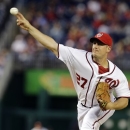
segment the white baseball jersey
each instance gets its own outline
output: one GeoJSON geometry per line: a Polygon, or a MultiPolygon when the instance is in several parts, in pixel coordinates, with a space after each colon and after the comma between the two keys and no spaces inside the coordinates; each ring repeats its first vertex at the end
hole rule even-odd
{"type": "MultiPolygon", "coordinates": [[[[96,63],[92,61],[92,56],[91,52],[89,52],[82,50],[76,49],[59,44],[59,59],[63,61],[67,66],[70,72],[74,86],[78,96],[78,98],[82,103],[84,105],[88,107],[92,107],[93,105],[97,105],[98,103],[95,96],[95,92],[97,83],[102,81],[103,82],[107,82],[110,86],[110,88],[111,92],[114,88],[115,90],[117,99],[119,97],[130,97],[130,92],[127,80],[121,70],[110,61],[108,59],[109,65],[109,72],[103,74],[99,74],[98,71],[98,67],[96,63]]],[[[111,99],[114,100],[114,98],[112,95],[112,91],[111,93],[111,99]]]]}
{"type": "MultiPolygon", "coordinates": [[[[91,108],[98,105],[95,94],[97,82],[106,82],[108,83],[110,87],[110,93],[112,102],[113,100],[114,102],[115,98],[113,94],[113,90],[115,90],[116,96],[117,98],[122,97],[130,97],[130,92],[127,80],[125,76],[119,68],[110,61],[108,59],[109,65],[109,72],[107,72],[103,74],[99,74],[98,71],[98,66],[92,59],[92,53],[84,50],[81,50],[69,47],[59,44],[58,50],[59,48],[59,53],[58,58],[64,62],[67,66],[69,70],[75,89],[77,93],[80,104],[78,106],[81,107],[81,105],[87,108],[91,108]]],[[[114,112],[113,110],[110,115],[107,117],[110,117],[114,112]]],[[[87,129],[87,128],[88,127],[84,128],[87,129]]],[[[82,130],[84,130],[83,127],[82,130]]],[[[97,130],[99,128],[95,129],[97,130]]],[[[80,118],[79,121],[80,123],[80,118]]],[[[93,122],[95,121],[90,121],[93,122]]]]}

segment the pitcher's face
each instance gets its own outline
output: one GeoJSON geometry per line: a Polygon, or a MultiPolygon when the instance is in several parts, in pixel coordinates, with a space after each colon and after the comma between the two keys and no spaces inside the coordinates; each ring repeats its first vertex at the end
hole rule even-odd
{"type": "Polygon", "coordinates": [[[107,57],[108,53],[110,52],[111,48],[110,46],[106,45],[98,40],[96,40],[93,42],[92,49],[92,53],[93,57],[98,58],[100,58],[107,57]]]}

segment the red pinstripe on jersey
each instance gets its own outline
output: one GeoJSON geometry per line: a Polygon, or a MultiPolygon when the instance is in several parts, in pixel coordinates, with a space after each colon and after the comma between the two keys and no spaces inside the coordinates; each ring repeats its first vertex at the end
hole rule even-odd
{"type": "Polygon", "coordinates": [[[93,123],[93,128],[94,130],[94,125],[106,116],[111,110],[110,110],[106,113],[104,114],[106,115],[104,115],[93,123]]]}
{"type": "MultiPolygon", "coordinates": [[[[87,98],[87,94],[89,90],[91,82],[92,79],[94,74],[94,70],[87,57],[88,51],[86,54],[87,63],[88,62],[92,70],[92,75],[90,79],[88,87],[85,98],[85,104],[84,104],[86,107],[87,98]]],[[[92,105],[91,106],[92,108],[92,105]]]]}
{"type": "MultiPolygon", "coordinates": [[[[86,54],[86,58],[88,63],[90,66],[92,70],[92,75],[90,79],[88,87],[85,98],[85,102],[84,106],[88,107],[86,105],[87,101],[87,95],[90,87],[91,81],[93,77],[94,73],[94,69],[89,61],[88,56],[87,58],[88,51],[86,54]]],[[[96,86],[95,89],[95,91],[94,91],[92,100],[91,105],[92,106],[88,106],[90,107],[94,106],[93,105],[94,98],[96,90],[96,86]]],[[[114,67],[111,73],[107,74],[110,75],[114,72],[116,66],[114,64],[114,67]]],[[[102,77],[101,76],[98,82],[100,82],[100,81],[102,77]]]]}

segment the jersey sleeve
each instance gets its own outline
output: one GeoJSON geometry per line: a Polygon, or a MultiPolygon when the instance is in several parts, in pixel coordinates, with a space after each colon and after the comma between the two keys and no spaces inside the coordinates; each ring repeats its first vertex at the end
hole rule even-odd
{"type": "Polygon", "coordinates": [[[70,66],[74,66],[76,60],[74,59],[80,59],[78,58],[80,54],[81,56],[81,50],[76,49],[71,47],[65,46],[61,44],[59,44],[58,49],[58,57],[56,58],[58,58],[62,61],[68,66],[69,65],[70,66]]]}
{"type": "Polygon", "coordinates": [[[73,56],[72,55],[72,51],[73,49],[69,47],[65,46],[61,44],[59,44],[58,49],[58,57],[56,58],[58,58],[66,64],[68,64],[69,63],[72,67],[73,56]]]}
{"type": "Polygon", "coordinates": [[[115,88],[116,96],[117,98],[124,97],[130,98],[130,89],[128,83],[128,82],[125,76],[123,76],[121,83],[119,83],[118,87],[115,88]]]}

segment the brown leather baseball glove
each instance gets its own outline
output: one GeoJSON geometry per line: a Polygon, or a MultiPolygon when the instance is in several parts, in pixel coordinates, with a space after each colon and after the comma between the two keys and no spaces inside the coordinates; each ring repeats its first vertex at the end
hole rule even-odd
{"type": "Polygon", "coordinates": [[[111,102],[109,92],[109,84],[105,82],[99,82],[97,85],[96,93],[96,97],[100,107],[104,112],[106,109],[106,107],[107,103],[111,102]]]}

